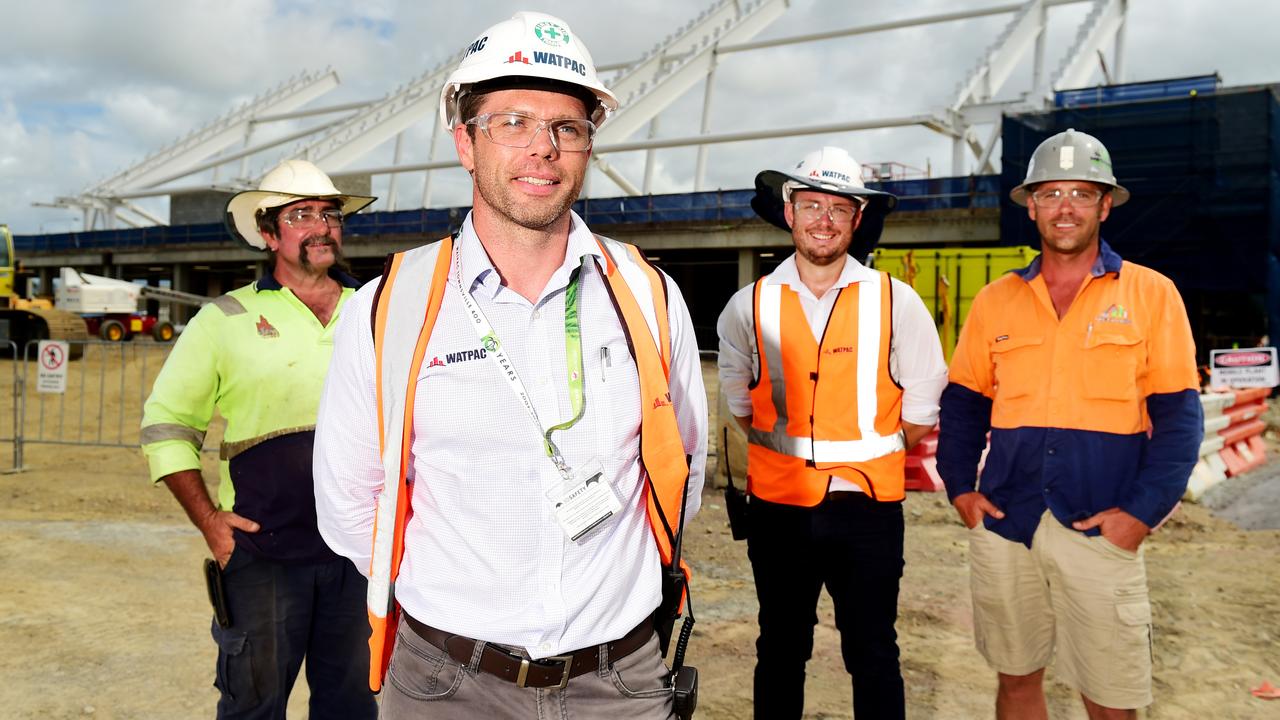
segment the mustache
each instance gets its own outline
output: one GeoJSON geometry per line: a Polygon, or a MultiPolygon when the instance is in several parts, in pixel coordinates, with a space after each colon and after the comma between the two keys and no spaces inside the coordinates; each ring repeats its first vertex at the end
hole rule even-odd
{"type": "Polygon", "coordinates": [[[333,268],[349,274],[350,270],[350,265],[343,254],[341,246],[331,237],[327,235],[317,235],[306,238],[301,244],[299,256],[299,263],[305,271],[310,272],[314,271],[314,265],[311,260],[308,250],[312,248],[330,247],[334,259],[333,268]]]}

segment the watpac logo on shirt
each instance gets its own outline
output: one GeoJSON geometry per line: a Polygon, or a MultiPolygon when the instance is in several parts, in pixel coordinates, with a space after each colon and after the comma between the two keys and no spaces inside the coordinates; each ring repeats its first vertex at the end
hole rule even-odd
{"type": "Polygon", "coordinates": [[[670,392],[655,398],[653,402],[653,409],[657,409],[661,407],[670,407],[672,404],[670,392]]]}
{"type": "Polygon", "coordinates": [[[487,358],[488,354],[485,348],[483,348],[446,353],[444,357],[444,364],[451,364],[487,358]]]}
{"type": "Polygon", "coordinates": [[[256,328],[259,335],[264,338],[273,339],[280,337],[279,331],[273,326],[269,322],[263,315],[260,315],[256,328]]]}
{"type": "Polygon", "coordinates": [[[432,357],[430,361],[424,365],[424,371],[434,368],[447,366],[458,363],[487,358],[489,354],[483,347],[478,349],[449,352],[445,353],[443,357],[438,355],[432,357]]]}
{"type": "Polygon", "coordinates": [[[839,346],[827,349],[823,351],[826,354],[832,354],[853,353],[855,350],[853,346],[839,346]]]}
{"type": "Polygon", "coordinates": [[[1097,323],[1131,324],[1127,310],[1123,305],[1117,304],[1112,304],[1108,309],[1098,315],[1096,319],[1097,323]]]}

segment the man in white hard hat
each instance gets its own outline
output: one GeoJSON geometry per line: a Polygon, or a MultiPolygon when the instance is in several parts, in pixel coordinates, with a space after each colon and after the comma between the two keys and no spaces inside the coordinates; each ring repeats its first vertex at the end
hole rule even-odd
{"type": "Polygon", "coordinates": [[[271,272],[249,285],[232,291],[202,308],[186,327],[163,366],[145,407],[140,436],[153,481],[164,481],[202,534],[215,559],[205,567],[216,612],[211,631],[219,649],[215,684],[220,692],[218,718],[283,718],[291,689],[305,658],[311,718],[375,718],[378,709],[367,684],[366,646],[370,631],[364,611],[365,579],[325,545],[317,531],[311,472],[315,420],[338,315],[359,283],[340,270],[343,219],[373,202],[374,198],[340,193],[326,175],[310,162],[290,159],[266,174],[257,190],[238,193],[228,202],[227,221],[231,234],[272,256],[271,272]],[[211,499],[200,472],[200,451],[215,408],[226,422],[220,449],[220,479],[216,502],[211,499]]]}
{"type": "Polygon", "coordinates": [[[1194,345],[1186,312],[1173,282],[1153,270],[1122,260],[1099,235],[1113,207],[1126,203],[1130,193],[1116,182],[1108,150],[1093,136],[1071,129],[1046,139],[1033,153],[1024,182],[1011,191],[1013,202],[1025,206],[1041,237],[1041,254],[1026,268],[1008,274],[979,291],[962,329],[943,396],[938,468],[961,521],[968,527],[976,644],[999,678],[996,712],[998,718],[1047,718],[1042,677],[1051,660],[1058,677],[1079,690],[1090,718],[1134,718],[1138,708],[1151,704],[1152,622],[1142,550],[1143,539],[1174,509],[1196,464],[1203,428],[1194,345]],[[988,432],[990,449],[978,474],[988,432]]]}
{"type": "Polygon", "coordinates": [[[678,547],[681,528],[698,507],[706,452],[706,403],[692,323],[679,289],[634,247],[594,235],[569,207],[579,195],[596,131],[618,104],[597,78],[590,55],[565,21],[540,13],[522,12],[478,35],[441,93],[441,117],[473,182],[473,208],[455,237],[390,257],[382,279],[358,292],[340,325],[317,428],[317,505],[321,532],[330,546],[370,575],[369,615],[373,630],[370,684],[384,689],[383,718],[668,717],[688,714],[688,667],[672,678],[663,661],[657,633],[667,633],[683,595],[678,547]]]}
{"type": "Polygon", "coordinates": [[[807,155],[791,170],[760,172],[752,205],[760,217],[790,232],[796,250],[771,273],[735,293],[718,320],[720,384],[730,410],[748,435],[748,547],[760,608],[754,688],[755,718],[801,718],[806,665],[812,651],[818,597],[824,585],[833,599],[844,665],[852,677],[854,713],[858,718],[903,718],[905,700],[895,628],[899,584],[903,569],[903,514],[905,453],[934,427],[947,371],[936,329],[923,302],[909,286],[861,264],[877,243],[885,216],[897,205],[895,196],[864,187],[860,165],[843,149],[828,146],[807,155]]]}

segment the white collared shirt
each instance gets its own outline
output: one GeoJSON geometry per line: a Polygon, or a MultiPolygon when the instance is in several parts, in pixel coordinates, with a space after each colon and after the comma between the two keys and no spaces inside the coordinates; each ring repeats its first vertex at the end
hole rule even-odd
{"type": "MultiPolygon", "coordinates": [[[[585,399],[582,419],[552,436],[570,466],[577,469],[598,458],[624,510],[578,541],[570,541],[555,519],[547,493],[564,482],[543,447],[541,431],[482,348],[473,326],[463,314],[457,265],[452,265],[439,316],[428,343],[414,404],[414,433],[411,441],[412,515],[405,530],[405,554],[395,586],[395,597],[410,616],[442,630],[497,643],[523,647],[536,659],[618,639],[653,611],[660,599],[660,559],[647,521],[639,452],[640,397],[637,369],[595,258],[603,256],[584,222],[574,213],[565,259],[534,303],[503,285],[467,216],[457,241],[462,282],[489,320],[527,390],[544,429],[571,419],[564,327],[565,295],[572,271],[580,265],[580,317],[585,399]]],[[[314,469],[319,530],[330,547],[368,574],[375,503],[383,484],[375,403],[374,354],[369,319],[376,280],[355,294],[341,316],[317,425],[314,469]]],[[[696,342],[688,311],[677,285],[666,277],[672,342],[671,394],[687,453],[693,457],[686,509],[689,519],[699,508],[706,452],[707,410],[696,342]]]]}
{"type": "MultiPolygon", "coordinates": [[[[903,388],[902,420],[915,424],[930,426],[938,421],[940,396],[947,383],[947,369],[934,323],[922,300],[911,287],[896,279],[891,279],[892,307],[892,333],[889,364],[891,374],[903,388]]],[[[720,391],[733,415],[743,417],[753,415],[749,386],[759,369],[754,322],[753,284],[742,288],[733,295],[718,319],[720,391]]],[[[846,256],[845,264],[835,283],[819,298],[801,281],[793,253],[766,278],[765,283],[788,286],[796,292],[814,338],[820,342],[840,290],[856,282],[879,282],[879,273],[846,256]]],[[[860,490],[857,485],[833,476],[830,490],[860,490]]]]}

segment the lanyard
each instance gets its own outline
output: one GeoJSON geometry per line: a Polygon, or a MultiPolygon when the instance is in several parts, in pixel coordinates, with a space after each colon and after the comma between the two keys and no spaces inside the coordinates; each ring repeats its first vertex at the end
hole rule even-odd
{"type": "Polygon", "coordinates": [[[459,292],[468,316],[488,356],[492,358],[502,375],[507,379],[508,385],[524,407],[543,436],[544,449],[562,476],[567,480],[573,475],[561,452],[552,439],[552,433],[557,430],[567,430],[580,420],[584,411],[583,361],[582,356],[579,315],[580,305],[579,278],[582,266],[573,269],[565,298],[565,343],[568,374],[567,378],[573,416],[570,420],[558,424],[544,430],[541,422],[524,385],[485,314],[475,302],[470,292],[463,289],[459,249],[455,258],[455,273],[459,292]]]}

